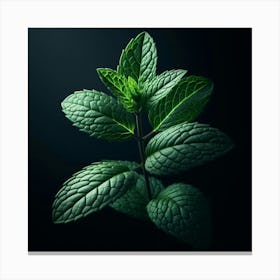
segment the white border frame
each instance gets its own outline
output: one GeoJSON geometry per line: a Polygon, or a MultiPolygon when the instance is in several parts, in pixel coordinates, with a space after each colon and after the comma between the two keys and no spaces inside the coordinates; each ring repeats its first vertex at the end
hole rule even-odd
{"type": "Polygon", "coordinates": [[[1,54],[0,61],[1,79],[0,83],[1,89],[0,110],[1,146],[0,232],[0,280],[19,279],[132,279],[253,279],[280,279],[279,262],[279,209],[279,76],[279,2],[270,0],[260,1],[247,0],[239,1],[144,1],[50,1],[0,0],[0,18],[1,54]],[[27,27],[253,27],[253,255],[148,255],[69,255],[29,255],[27,249],[27,31],[27,27]]]}

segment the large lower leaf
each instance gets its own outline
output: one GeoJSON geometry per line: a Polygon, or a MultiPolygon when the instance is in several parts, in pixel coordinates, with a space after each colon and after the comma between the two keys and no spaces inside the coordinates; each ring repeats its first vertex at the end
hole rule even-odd
{"type": "Polygon", "coordinates": [[[147,206],[148,215],[158,228],[162,229],[165,232],[187,243],[197,249],[207,249],[211,240],[211,226],[209,209],[207,201],[199,190],[192,186],[181,183],[177,183],[171,185],[159,194],[155,199],[151,200],[147,206]]]}
{"type": "Polygon", "coordinates": [[[158,134],[150,140],[146,148],[146,153],[147,157],[145,165],[146,168],[150,173],[158,175],[167,175],[179,173],[179,172],[205,163],[223,155],[232,148],[232,142],[224,133],[215,128],[210,127],[209,125],[197,123],[184,123],[172,127],[158,134]]]}
{"type": "MultiPolygon", "coordinates": [[[[147,205],[149,201],[148,197],[146,184],[143,176],[141,175],[137,181],[136,185],[131,187],[126,193],[110,205],[111,207],[120,212],[128,215],[135,218],[146,220],[148,217],[146,209],[146,205],[147,205]]],[[[156,197],[164,188],[161,182],[157,179],[153,177],[149,177],[152,198],[156,197]]]]}
{"type": "Polygon", "coordinates": [[[139,164],[125,161],[105,161],[103,162],[93,163],[75,174],[68,180],[64,183],[62,189],[57,194],[53,206],[53,221],[56,223],[65,223],[77,220],[103,208],[107,205],[113,202],[119,197],[125,193],[129,188],[135,184],[138,177],[138,175],[134,170],[139,164]]]}
{"type": "Polygon", "coordinates": [[[166,96],[172,89],[173,87],[177,85],[184,75],[186,74],[187,70],[169,70],[171,71],[166,71],[161,74],[160,75],[155,77],[152,81],[145,85],[145,87],[143,91],[143,95],[145,96],[146,102],[148,107],[155,106],[159,100],[166,96]]]}
{"type": "Polygon", "coordinates": [[[161,131],[174,125],[184,122],[191,122],[195,120],[202,111],[205,105],[209,99],[211,93],[213,89],[213,83],[208,79],[203,77],[195,76],[190,76],[183,79],[165,96],[157,102],[153,102],[153,106],[149,106],[149,119],[155,131],[161,131]]]}
{"type": "Polygon", "coordinates": [[[151,36],[146,32],[142,32],[135,38],[133,38],[122,52],[119,63],[117,71],[121,74],[127,77],[129,76],[133,78],[138,84],[141,89],[142,89],[145,83],[155,77],[156,73],[157,55],[155,44],[151,36]]]}
{"type": "Polygon", "coordinates": [[[93,90],[84,90],[82,91],[77,91],[65,98],[62,104],[62,108],[67,118],[73,122],[73,125],[92,136],[102,139],[109,140],[117,140],[122,141],[133,137],[135,124],[133,115],[125,111],[122,105],[113,98],[101,92],[93,90]]]}

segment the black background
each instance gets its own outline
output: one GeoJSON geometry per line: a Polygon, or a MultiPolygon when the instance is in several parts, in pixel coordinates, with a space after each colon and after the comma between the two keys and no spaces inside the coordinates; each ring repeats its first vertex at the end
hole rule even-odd
{"type": "Polygon", "coordinates": [[[90,163],[104,159],[139,160],[136,144],[133,140],[125,143],[110,143],[92,138],[71,125],[70,121],[65,118],[60,106],[61,101],[75,90],[86,89],[95,89],[108,92],[99,80],[95,69],[101,66],[116,69],[121,51],[132,37],[145,30],[154,38],[158,51],[158,74],[166,70],[177,69],[188,69],[188,74],[201,75],[211,78],[215,85],[212,97],[205,110],[197,120],[203,123],[207,123],[225,132],[235,142],[235,148],[223,157],[202,167],[198,167],[179,176],[164,180],[165,184],[176,181],[182,181],[192,184],[202,190],[211,203],[213,220],[213,241],[210,251],[251,251],[251,29],[146,29],[52,29],[30,28],[28,39],[29,129],[29,222],[28,243],[29,251],[181,251],[192,250],[188,246],[163,233],[152,224],[132,219],[109,208],[74,223],[53,225],[51,218],[51,208],[54,197],[64,181],[74,173],[90,163]]]}

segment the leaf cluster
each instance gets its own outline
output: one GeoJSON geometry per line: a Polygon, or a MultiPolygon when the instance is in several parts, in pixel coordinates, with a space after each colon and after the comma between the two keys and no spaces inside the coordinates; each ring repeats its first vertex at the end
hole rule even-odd
{"type": "Polygon", "coordinates": [[[157,52],[155,44],[151,36],[146,32],[142,32],[137,37],[132,39],[122,52],[117,69],[98,68],[97,72],[100,79],[113,95],[113,97],[94,89],[77,91],[65,98],[62,104],[62,109],[68,119],[83,132],[100,139],[111,141],[125,141],[134,137],[138,142],[140,155],[142,159],[140,163],[124,161],[103,161],[91,164],[75,174],[65,182],[55,198],[53,205],[53,222],[58,223],[65,223],[74,221],[109,206],[120,212],[135,218],[152,221],[158,228],[195,248],[204,249],[209,245],[211,227],[209,206],[201,191],[193,186],[182,183],[175,183],[165,187],[159,179],[162,176],[173,175],[208,162],[223,155],[232,148],[232,142],[224,133],[215,128],[194,121],[203,110],[210,97],[213,87],[212,81],[207,78],[199,76],[186,76],[187,70],[170,70],[157,75],[156,71],[157,61],[157,52]],[[147,114],[152,130],[147,136],[143,135],[139,115],[147,114]],[[155,135],[149,140],[148,135],[155,135]],[[142,174],[138,171],[142,169],[142,174]]]}

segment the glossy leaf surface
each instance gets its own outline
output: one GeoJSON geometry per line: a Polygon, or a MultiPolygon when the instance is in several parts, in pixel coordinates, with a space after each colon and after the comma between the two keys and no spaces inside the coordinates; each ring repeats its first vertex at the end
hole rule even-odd
{"type": "MultiPolygon", "coordinates": [[[[147,191],[146,184],[143,176],[141,175],[137,181],[136,185],[131,187],[124,195],[119,198],[113,203],[109,206],[120,212],[128,215],[135,218],[142,219],[146,220],[148,218],[147,214],[146,207],[149,201],[147,191]]],[[[157,179],[153,177],[149,177],[151,191],[152,197],[156,197],[164,188],[161,182],[157,179]]]]}
{"type": "Polygon", "coordinates": [[[101,80],[104,84],[120,101],[123,105],[129,112],[133,112],[137,111],[138,107],[137,101],[138,101],[140,93],[138,89],[137,83],[130,77],[126,78],[126,77],[111,69],[105,68],[100,68],[98,69],[97,70],[98,74],[101,80]]]}
{"type": "Polygon", "coordinates": [[[201,192],[195,187],[181,183],[177,183],[171,185],[159,194],[159,196],[149,202],[147,206],[148,215],[158,228],[169,234],[174,236],[184,242],[188,243],[196,249],[206,249],[209,245],[211,238],[210,215],[208,204],[201,192]]]}
{"type": "Polygon", "coordinates": [[[145,87],[143,91],[146,101],[148,107],[155,106],[159,100],[166,96],[172,89],[175,86],[179,83],[182,78],[187,72],[187,70],[169,70],[171,71],[166,71],[161,74],[160,75],[155,77],[152,81],[145,85],[145,87]]]}
{"type": "Polygon", "coordinates": [[[133,38],[122,52],[120,59],[119,64],[117,71],[121,74],[127,77],[132,77],[138,84],[140,89],[144,88],[144,84],[152,79],[156,76],[157,52],[155,44],[151,36],[146,32],[142,32],[135,38],[133,38]]]}
{"type": "Polygon", "coordinates": [[[75,174],[63,184],[63,186],[56,196],[53,205],[53,221],[56,223],[65,223],[77,220],[90,214],[93,212],[99,211],[125,193],[129,188],[135,184],[138,178],[138,174],[134,170],[139,165],[133,162],[121,161],[105,161],[103,162],[93,163],[75,174]]]}
{"type": "Polygon", "coordinates": [[[68,119],[73,122],[73,125],[77,127],[82,131],[87,133],[91,136],[98,138],[112,141],[115,140],[122,141],[133,137],[135,124],[133,115],[127,112],[120,103],[119,103],[113,98],[101,92],[93,90],[84,90],[82,91],[77,91],[65,98],[62,104],[63,111],[68,119]]]}
{"type": "Polygon", "coordinates": [[[146,153],[147,157],[145,165],[146,168],[150,173],[158,175],[168,175],[175,174],[193,167],[201,165],[223,155],[232,148],[232,143],[228,137],[224,133],[217,129],[205,124],[195,123],[184,123],[172,127],[158,134],[150,140],[146,148],[146,153]]]}
{"type": "Polygon", "coordinates": [[[149,119],[154,130],[157,131],[161,131],[174,125],[184,122],[191,122],[195,120],[202,111],[205,105],[208,101],[211,93],[213,89],[213,83],[208,79],[203,77],[195,76],[189,76],[189,77],[182,79],[166,96],[159,100],[159,101],[149,108],[149,119]]]}

